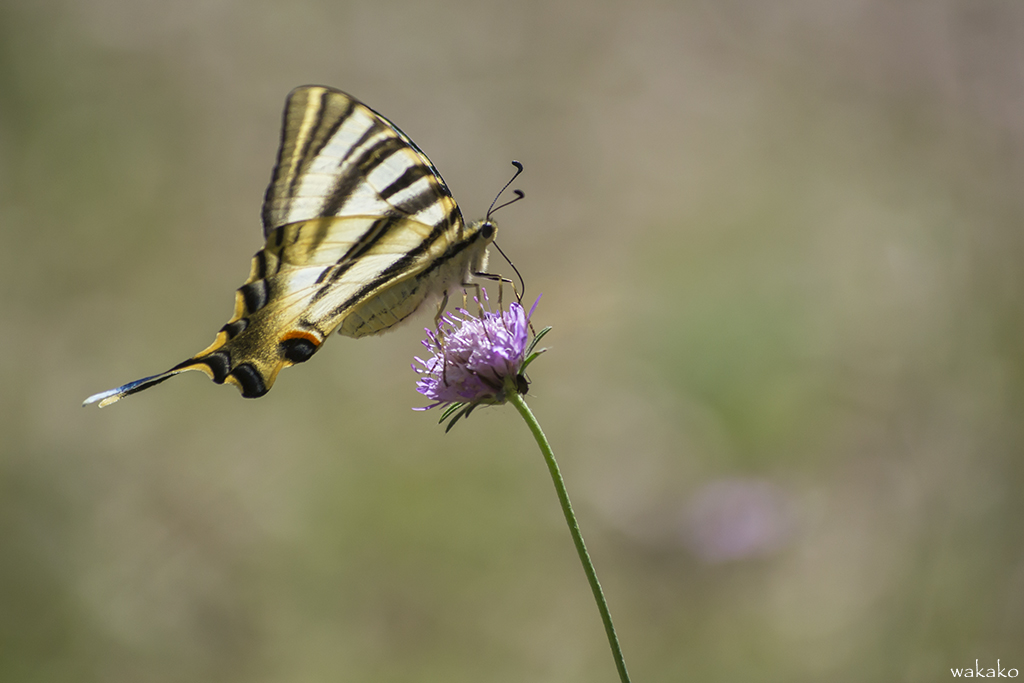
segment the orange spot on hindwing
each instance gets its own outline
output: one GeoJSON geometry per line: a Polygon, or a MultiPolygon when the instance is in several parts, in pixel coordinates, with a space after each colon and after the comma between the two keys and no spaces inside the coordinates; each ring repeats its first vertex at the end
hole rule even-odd
{"type": "Polygon", "coordinates": [[[297,364],[307,361],[319,348],[322,342],[315,334],[307,331],[293,330],[286,334],[279,343],[279,347],[284,358],[291,364],[297,364]]]}

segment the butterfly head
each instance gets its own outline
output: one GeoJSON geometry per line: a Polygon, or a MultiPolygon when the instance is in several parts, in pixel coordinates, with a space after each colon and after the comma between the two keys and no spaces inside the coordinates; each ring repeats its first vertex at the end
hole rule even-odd
{"type": "Polygon", "coordinates": [[[492,219],[483,219],[473,224],[474,232],[478,234],[480,239],[481,239],[488,243],[493,241],[496,236],[497,230],[497,225],[492,219]]]}
{"type": "Polygon", "coordinates": [[[487,264],[487,248],[493,243],[497,233],[497,225],[493,220],[484,218],[471,224],[469,231],[469,238],[472,243],[469,251],[473,254],[470,258],[472,270],[476,272],[484,270],[487,264]]]}

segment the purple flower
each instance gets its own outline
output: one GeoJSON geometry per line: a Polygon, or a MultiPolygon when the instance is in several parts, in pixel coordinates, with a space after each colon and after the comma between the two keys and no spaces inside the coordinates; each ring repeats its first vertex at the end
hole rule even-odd
{"type": "Polygon", "coordinates": [[[520,393],[525,393],[525,380],[519,376],[528,352],[529,319],[537,304],[526,314],[520,304],[512,303],[507,311],[492,312],[484,310],[478,318],[462,308],[444,315],[437,331],[426,329],[427,337],[421,342],[433,354],[429,359],[414,358],[421,367],[411,366],[420,376],[417,382],[417,391],[433,401],[432,405],[417,410],[425,410],[446,404],[463,403],[477,404],[486,403],[504,403],[506,380],[511,379],[520,393]]]}

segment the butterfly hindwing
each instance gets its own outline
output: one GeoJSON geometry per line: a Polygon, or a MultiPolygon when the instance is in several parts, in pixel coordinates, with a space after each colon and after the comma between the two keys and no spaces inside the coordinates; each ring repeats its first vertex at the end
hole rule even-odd
{"type": "Polygon", "coordinates": [[[335,329],[354,338],[385,331],[412,314],[430,292],[417,276],[442,255],[447,241],[429,237],[433,231],[428,225],[402,218],[388,230],[378,230],[369,217],[322,218],[280,227],[272,234],[267,245],[254,258],[249,280],[236,293],[235,315],[222,329],[214,343],[191,360],[215,380],[236,383],[247,398],[268,392],[281,368],[308,360],[335,329]],[[382,235],[356,259],[346,259],[343,255],[358,246],[366,246],[352,237],[377,230],[382,235]],[[429,246],[407,264],[403,261],[413,249],[424,244],[429,246]],[[225,376],[217,375],[224,358],[228,360],[225,376]],[[390,276],[387,272],[399,265],[399,276],[390,276]],[[374,305],[379,299],[389,305],[374,305]]]}

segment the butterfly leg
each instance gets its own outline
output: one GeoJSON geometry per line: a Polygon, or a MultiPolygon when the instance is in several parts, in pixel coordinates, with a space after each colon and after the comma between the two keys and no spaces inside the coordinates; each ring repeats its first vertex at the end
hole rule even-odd
{"type": "Polygon", "coordinates": [[[435,328],[440,332],[441,329],[440,322],[447,305],[449,298],[448,291],[444,290],[441,302],[440,302],[434,318],[435,328]]]}
{"type": "MultiPolygon", "coordinates": [[[[434,318],[434,325],[436,332],[439,348],[443,348],[443,344],[444,330],[441,324],[441,320],[446,308],[449,298],[448,290],[445,290],[434,318]]],[[[447,355],[442,353],[442,381],[446,387],[448,386],[446,374],[447,364],[447,355]]]]}
{"type": "Polygon", "coordinates": [[[485,290],[482,290],[479,284],[475,282],[464,282],[460,284],[463,288],[463,309],[466,310],[468,305],[468,289],[472,288],[475,292],[474,298],[478,304],[478,316],[483,316],[484,307],[484,302],[485,290]]]}
{"type": "MultiPolygon", "coordinates": [[[[497,274],[478,272],[474,272],[473,275],[480,278],[498,282],[499,286],[499,311],[502,310],[503,302],[503,284],[508,283],[512,288],[517,301],[521,304],[522,298],[515,285],[514,281],[497,274]]],[[[532,323],[528,323],[531,333],[536,334],[534,329],[532,323]]]]}
{"type": "MultiPolygon", "coordinates": [[[[499,283],[499,310],[502,306],[503,292],[502,286],[506,283],[511,285],[518,302],[522,300],[517,290],[513,281],[498,274],[478,272],[474,272],[473,276],[492,281],[495,281],[499,283]]],[[[479,292],[479,285],[476,286],[479,292]]]]}

